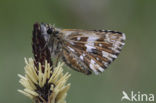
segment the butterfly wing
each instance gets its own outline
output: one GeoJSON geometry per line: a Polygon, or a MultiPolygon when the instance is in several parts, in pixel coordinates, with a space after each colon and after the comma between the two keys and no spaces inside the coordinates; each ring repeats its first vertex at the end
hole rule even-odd
{"type": "Polygon", "coordinates": [[[124,34],[120,32],[111,31],[103,30],[97,30],[99,31],[93,30],[89,31],[81,30],[75,30],[65,29],[61,31],[63,35],[63,55],[62,57],[65,63],[72,68],[77,71],[87,74],[91,74],[92,71],[96,74],[100,73],[98,72],[103,72],[108,66],[111,63],[116,59],[120,52],[124,44],[125,39],[126,39],[124,34]]]}

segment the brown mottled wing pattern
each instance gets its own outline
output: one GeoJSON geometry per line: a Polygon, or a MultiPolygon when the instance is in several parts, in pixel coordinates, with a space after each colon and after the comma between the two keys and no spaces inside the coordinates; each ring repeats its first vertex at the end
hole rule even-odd
{"type": "Polygon", "coordinates": [[[86,74],[91,74],[92,71],[96,74],[100,73],[98,72],[103,72],[108,66],[108,65],[116,59],[122,48],[122,47],[125,43],[124,44],[125,39],[126,39],[124,34],[120,32],[110,31],[105,30],[101,30],[95,31],[96,30],[91,31],[79,30],[70,30],[64,29],[66,30],[62,30],[62,34],[64,34],[63,39],[64,39],[63,46],[63,59],[66,64],[75,70],[86,74]]]}

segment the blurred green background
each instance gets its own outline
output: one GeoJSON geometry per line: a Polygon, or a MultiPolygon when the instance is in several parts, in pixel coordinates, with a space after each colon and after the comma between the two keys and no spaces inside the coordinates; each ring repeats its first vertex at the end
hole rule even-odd
{"type": "Polygon", "coordinates": [[[156,39],[155,41],[156,35],[155,31],[156,29],[156,0],[1,0],[0,3],[0,103],[31,103],[31,100],[17,92],[17,89],[22,89],[23,87],[18,83],[19,77],[18,78],[17,73],[24,74],[24,57],[32,57],[32,51],[31,44],[33,23],[38,22],[43,22],[48,23],[55,24],[56,27],[63,28],[91,29],[104,29],[117,30],[125,33],[127,38],[126,44],[123,49],[118,59],[103,73],[97,76],[93,75],[89,76],[79,73],[65,67],[65,71],[71,72],[72,76],[69,81],[72,85],[68,93],[67,100],[68,103],[126,103],[121,101],[122,93],[123,90],[129,93],[132,91],[136,92],[147,93],[147,94],[152,93],[156,95],[156,63],[153,61],[156,61],[156,39]]]}

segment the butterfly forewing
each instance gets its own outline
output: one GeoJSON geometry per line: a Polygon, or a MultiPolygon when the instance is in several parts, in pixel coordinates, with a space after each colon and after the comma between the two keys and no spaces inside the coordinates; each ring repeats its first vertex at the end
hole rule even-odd
{"type": "Polygon", "coordinates": [[[68,65],[72,68],[80,72],[82,72],[86,74],[90,74],[92,70],[95,74],[97,74],[100,72],[103,72],[105,68],[107,68],[110,63],[116,59],[121,50],[125,40],[125,36],[123,33],[119,32],[102,30],[97,30],[99,31],[93,30],[89,31],[81,30],[75,30],[65,29],[61,31],[63,35],[63,41],[64,39],[63,46],[63,55],[62,57],[63,59],[66,63],[68,65]]]}

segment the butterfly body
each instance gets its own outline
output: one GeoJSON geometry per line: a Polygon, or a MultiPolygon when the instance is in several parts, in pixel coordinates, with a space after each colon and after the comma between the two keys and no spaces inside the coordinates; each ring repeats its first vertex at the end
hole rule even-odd
{"type": "Polygon", "coordinates": [[[108,66],[108,65],[116,59],[122,48],[122,47],[125,43],[124,44],[125,39],[126,39],[124,34],[120,32],[118,32],[107,30],[90,30],[70,29],[59,29],[47,24],[41,24],[41,30],[43,37],[44,35],[45,41],[46,41],[52,56],[53,57],[60,55],[62,55],[60,57],[67,65],[75,70],[86,74],[90,74],[93,72],[96,74],[100,73],[98,72],[103,72],[108,66]]]}

